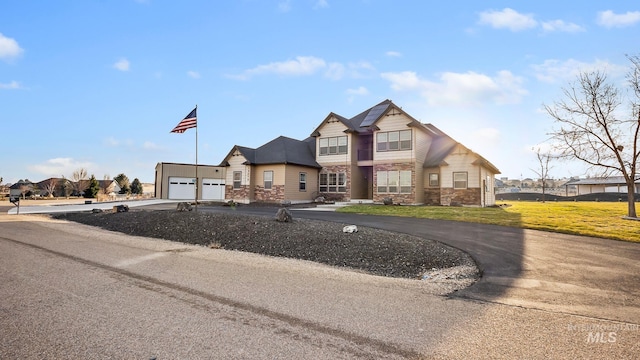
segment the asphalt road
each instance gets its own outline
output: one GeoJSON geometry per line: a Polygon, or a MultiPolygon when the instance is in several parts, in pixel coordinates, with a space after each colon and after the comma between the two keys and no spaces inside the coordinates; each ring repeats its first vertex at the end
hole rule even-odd
{"type": "Polygon", "coordinates": [[[447,298],[431,294],[427,285],[419,281],[382,278],[300,261],[271,258],[114,234],[76,224],[44,222],[33,216],[0,216],[0,358],[75,358],[198,359],[203,358],[272,359],[315,358],[319,359],[388,358],[636,358],[640,348],[640,331],[638,311],[638,245],[492,227],[476,227],[444,222],[296,211],[294,215],[397,230],[447,242],[470,252],[484,269],[484,279],[470,288],[447,298]]]}

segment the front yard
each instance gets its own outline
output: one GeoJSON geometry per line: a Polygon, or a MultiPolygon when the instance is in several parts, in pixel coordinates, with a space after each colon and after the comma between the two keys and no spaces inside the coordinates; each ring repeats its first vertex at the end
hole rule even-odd
{"type": "Polygon", "coordinates": [[[622,219],[627,213],[627,202],[554,202],[510,201],[499,207],[482,208],[470,207],[414,206],[356,205],[341,208],[340,212],[413,217],[472,222],[507,226],[563,233],[597,237],[636,242],[640,242],[640,221],[622,219]]]}

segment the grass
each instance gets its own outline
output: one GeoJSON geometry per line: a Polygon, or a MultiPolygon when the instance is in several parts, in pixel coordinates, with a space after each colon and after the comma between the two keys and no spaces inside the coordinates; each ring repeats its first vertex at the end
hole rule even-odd
{"type": "Polygon", "coordinates": [[[339,209],[340,212],[436,219],[481,223],[580,235],[620,240],[634,242],[640,242],[640,221],[623,219],[627,214],[627,202],[616,203],[610,202],[551,202],[509,201],[508,206],[487,208],[465,207],[420,206],[353,205],[339,209]]]}

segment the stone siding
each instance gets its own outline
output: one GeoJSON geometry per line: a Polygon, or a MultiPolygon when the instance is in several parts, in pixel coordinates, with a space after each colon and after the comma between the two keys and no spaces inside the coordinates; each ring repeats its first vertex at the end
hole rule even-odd
{"type": "Polygon", "coordinates": [[[240,189],[234,189],[232,185],[225,185],[225,198],[228,202],[230,200],[245,202],[250,202],[250,195],[249,197],[250,191],[249,186],[243,184],[240,189]]]}
{"type": "Polygon", "coordinates": [[[375,185],[373,191],[373,202],[382,202],[386,198],[392,198],[394,204],[416,204],[416,187],[415,180],[416,178],[414,164],[410,163],[390,163],[388,164],[376,164],[373,168],[373,181],[375,185]],[[377,171],[411,171],[411,193],[378,193],[377,180],[377,171]]]}
{"type": "Polygon", "coordinates": [[[451,188],[442,188],[441,197],[441,205],[462,205],[481,206],[481,189],[479,188],[455,189],[451,188]]]}
{"type": "Polygon", "coordinates": [[[285,200],[285,189],[284,185],[272,185],[272,189],[266,191],[263,186],[255,186],[254,195],[254,201],[259,202],[281,202],[285,200]]]}

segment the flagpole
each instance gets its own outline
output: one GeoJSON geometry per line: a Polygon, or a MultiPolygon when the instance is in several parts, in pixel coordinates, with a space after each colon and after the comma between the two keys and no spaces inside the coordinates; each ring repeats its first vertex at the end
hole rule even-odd
{"type": "MultiPolygon", "coordinates": [[[[198,184],[199,186],[198,177],[198,130],[197,121],[196,123],[196,136],[195,147],[196,145],[195,154],[196,154],[195,161],[196,165],[195,172],[195,178],[196,176],[195,183],[195,210],[197,213],[198,207],[198,184]]],[[[196,119],[197,117],[197,103],[195,107],[196,111],[196,119]]]]}

